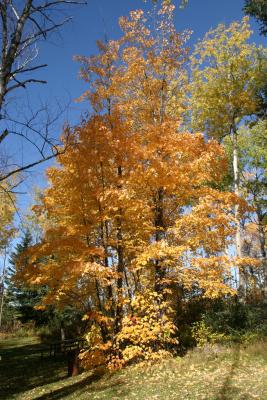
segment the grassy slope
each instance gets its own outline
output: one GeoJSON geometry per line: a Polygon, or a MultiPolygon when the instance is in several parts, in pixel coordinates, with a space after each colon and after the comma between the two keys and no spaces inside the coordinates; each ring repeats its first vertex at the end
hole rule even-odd
{"type": "Polygon", "coordinates": [[[6,351],[11,351],[12,357],[5,362],[9,365],[10,371],[0,363],[0,381],[1,389],[9,375],[9,385],[6,389],[3,399],[13,399],[46,400],[50,399],[101,400],[121,399],[128,400],[177,399],[234,400],[267,399],[267,343],[258,343],[244,348],[236,346],[230,348],[220,347],[190,352],[184,357],[166,361],[154,366],[140,366],[132,367],[110,375],[92,377],[91,373],[84,373],[77,377],[63,379],[66,375],[66,360],[40,362],[40,358],[34,356],[34,348],[35,344],[25,344],[21,347],[10,347],[6,351]],[[29,356],[29,350],[33,351],[29,356]],[[28,354],[26,359],[24,353],[28,354]]]}
{"type": "Polygon", "coordinates": [[[1,358],[0,363],[0,399],[17,399],[20,393],[31,389],[37,386],[44,385],[54,382],[57,382],[61,379],[66,377],[66,370],[67,372],[66,362],[62,358],[52,359],[46,358],[41,361],[40,344],[37,338],[13,338],[0,341],[0,354],[1,358]]]}

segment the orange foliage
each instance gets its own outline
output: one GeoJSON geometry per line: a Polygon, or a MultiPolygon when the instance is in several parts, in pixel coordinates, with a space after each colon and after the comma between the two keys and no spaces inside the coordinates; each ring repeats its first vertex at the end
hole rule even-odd
{"type": "Polygon", "coordinates": [[[73,145],[68,152],[58,157],[59,165],[48,170],[50,186],[45,192],[42,207],[37,211],[45,214],[50,223],[42,243],[32,248],[29,253],[31,264],[24,277],[32,283],[46,284],[50,288],[44,303],[62,304],[71,303],[84,310],[91,327],[88,338],[90,348],[81,355],[84,365],[93,366],[106,362],[113,368],[138,359],[156,358],[168,353],[175,342],[175,330],[168,301],[172,296],[174,283],[208,297],[215,297],[234,292],[229,283],[231,267],[231,260],[223,254],[232,240],[236,222],[233,217],[232,208],[235,203],[243,204],[235,195],[215,189],[227,170],[227,161],[222,147],[214,140],[206,141],[201,133],[185,132],[182,127],[184,110],[186,106],[187,75],[184,65],[187,55],[185,43],[189,33],[177,34],[173,24],[173,6],[165,3],[158,13],[158,22],[154,32],[149,30],[145,14],[140,10],[131,13],[129,18],[119,20],[124,34],[120,40],[99,45],[99,56],[77,58],[83,64],[81,75],[89,87],[81,99],[89,99],[95,112],[71,132],[73,145]]]}

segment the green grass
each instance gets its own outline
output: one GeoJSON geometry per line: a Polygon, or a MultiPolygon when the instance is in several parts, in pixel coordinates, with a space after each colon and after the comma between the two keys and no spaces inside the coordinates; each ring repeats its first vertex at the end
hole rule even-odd
{"type": "Polygon", "coordinates": [[[66,377],[67,366],[65,360],[61,358],[50,359],[47,357],[42,360],[40,350],[42,346],[37,338],[20,338],[11,338],[0,341],[0,354],[1,358],[0,363],[0,399],[17,399],[20,393],[42,385],[45,385],[53,382],[57,382],[66,377]]]}
{"type": "Polygon", "coordinates": [[[0,364],[0,380],[2,399],[35,400],[54,400],[59,399],[72,400],[114,400],[118,399],[131,400],[135,399],[142,400],[158,399],[163,400],[169,399],[190,400],[202,399],[207,400],[249,400],[256,399],[267,400],[267,347],[266,342],[260,342],[244,347],[236,345],[229,347],[216,346],[190,352],[185,357],[167,360],[155,365],[141,365],[127,368],[119,372],[102,376],[85,372],[77,377],[66,378],[67,370],[66,360],[62,359],[51,360],[47,359],[41,362],[40,355],[35,353],[39,345],[35,342],[19,339],[20,342],[13,340],[0,344],[0,353],[5,354],[0,364]]]}

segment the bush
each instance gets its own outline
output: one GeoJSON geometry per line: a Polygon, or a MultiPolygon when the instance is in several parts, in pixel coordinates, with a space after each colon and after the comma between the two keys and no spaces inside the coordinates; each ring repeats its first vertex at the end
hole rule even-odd
{"type": "Polygon", "coordinates": [[[202,346],[207,343],[215,343],[236,342],[246,344],[260,340],[267,336],[267,329],[266,310],[264,305],[252,305],[239,302],[236,298],[225,300],[218,300],[210,304],[202,313],[200,321],[193,323],[191,332],[194,339],[198,346],[202,346]]]}
{"type": "Polygon", "coordinates": [[[208,343],[214,344],[215,343],[221,343],[225,338],[225,334],[223,333],[214,332],[210,327],[206,325],[204,321],[202,319],[202,321],[194,323],[192,329],[192,336],[195,340],[197,344],[199,347],[203,347],[208,343]]]}

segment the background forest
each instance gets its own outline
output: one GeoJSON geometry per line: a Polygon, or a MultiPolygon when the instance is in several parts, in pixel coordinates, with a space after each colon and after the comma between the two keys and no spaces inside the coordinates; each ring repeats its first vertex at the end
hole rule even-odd
{"type": "MultiPolygon", "coordinates": [[[[60,120],[65,105],[60,103],[53,113],[44,105],[20,119],[12,106],[12,94],[31,85],[46,83],[31,76],[46,65],[38,63],[37,43],[69,21],[63,14],[70,6],[67,1],[46,2],[26,0],[23,5],[5,1],[1,2],[1,34],[0,107],[1,111],[0,152],[0,247],[3,265],[0,292],[0,329],[3,334],[25,335],[34,333],[46,340],[85,337],[87,344],[79,355],[83,367],[90,369],[103,365],[112,370],[144,360],[158,360],[185,353],[189,348],[214,343],[246,343],[263,339],[267,332],[266,312],[267,292],[267,58],[266,46],[253,44],[249,15],[259,20],[262,35],[266,35],[267,5],[265,0],[244,1],[244,18],[229,24],[219,24],[190,48],[191,30],[177,31],[175,23],[175,1],[153,1],[119,19],[120,37],[98,41],[95,55],[74,57],[79,66],[83,89],[78,100],[87,110],[76,124],[64,123],[60,139],[53,131],[54,122],[60,120]],[[48,185],[36,191],[31,209],[21,215],[18,198],[28,170],[50,160],[56,161],[46,169],[48,185]],[[10,137],[23,139],[25,145],[34,147],[23,162],[14,159],[3,145],[10,137]]],[[[84,7],[78,0],[71,5],[84,7]]],[[[186,1],[179,6],[187,7],[186,1]]]]}

